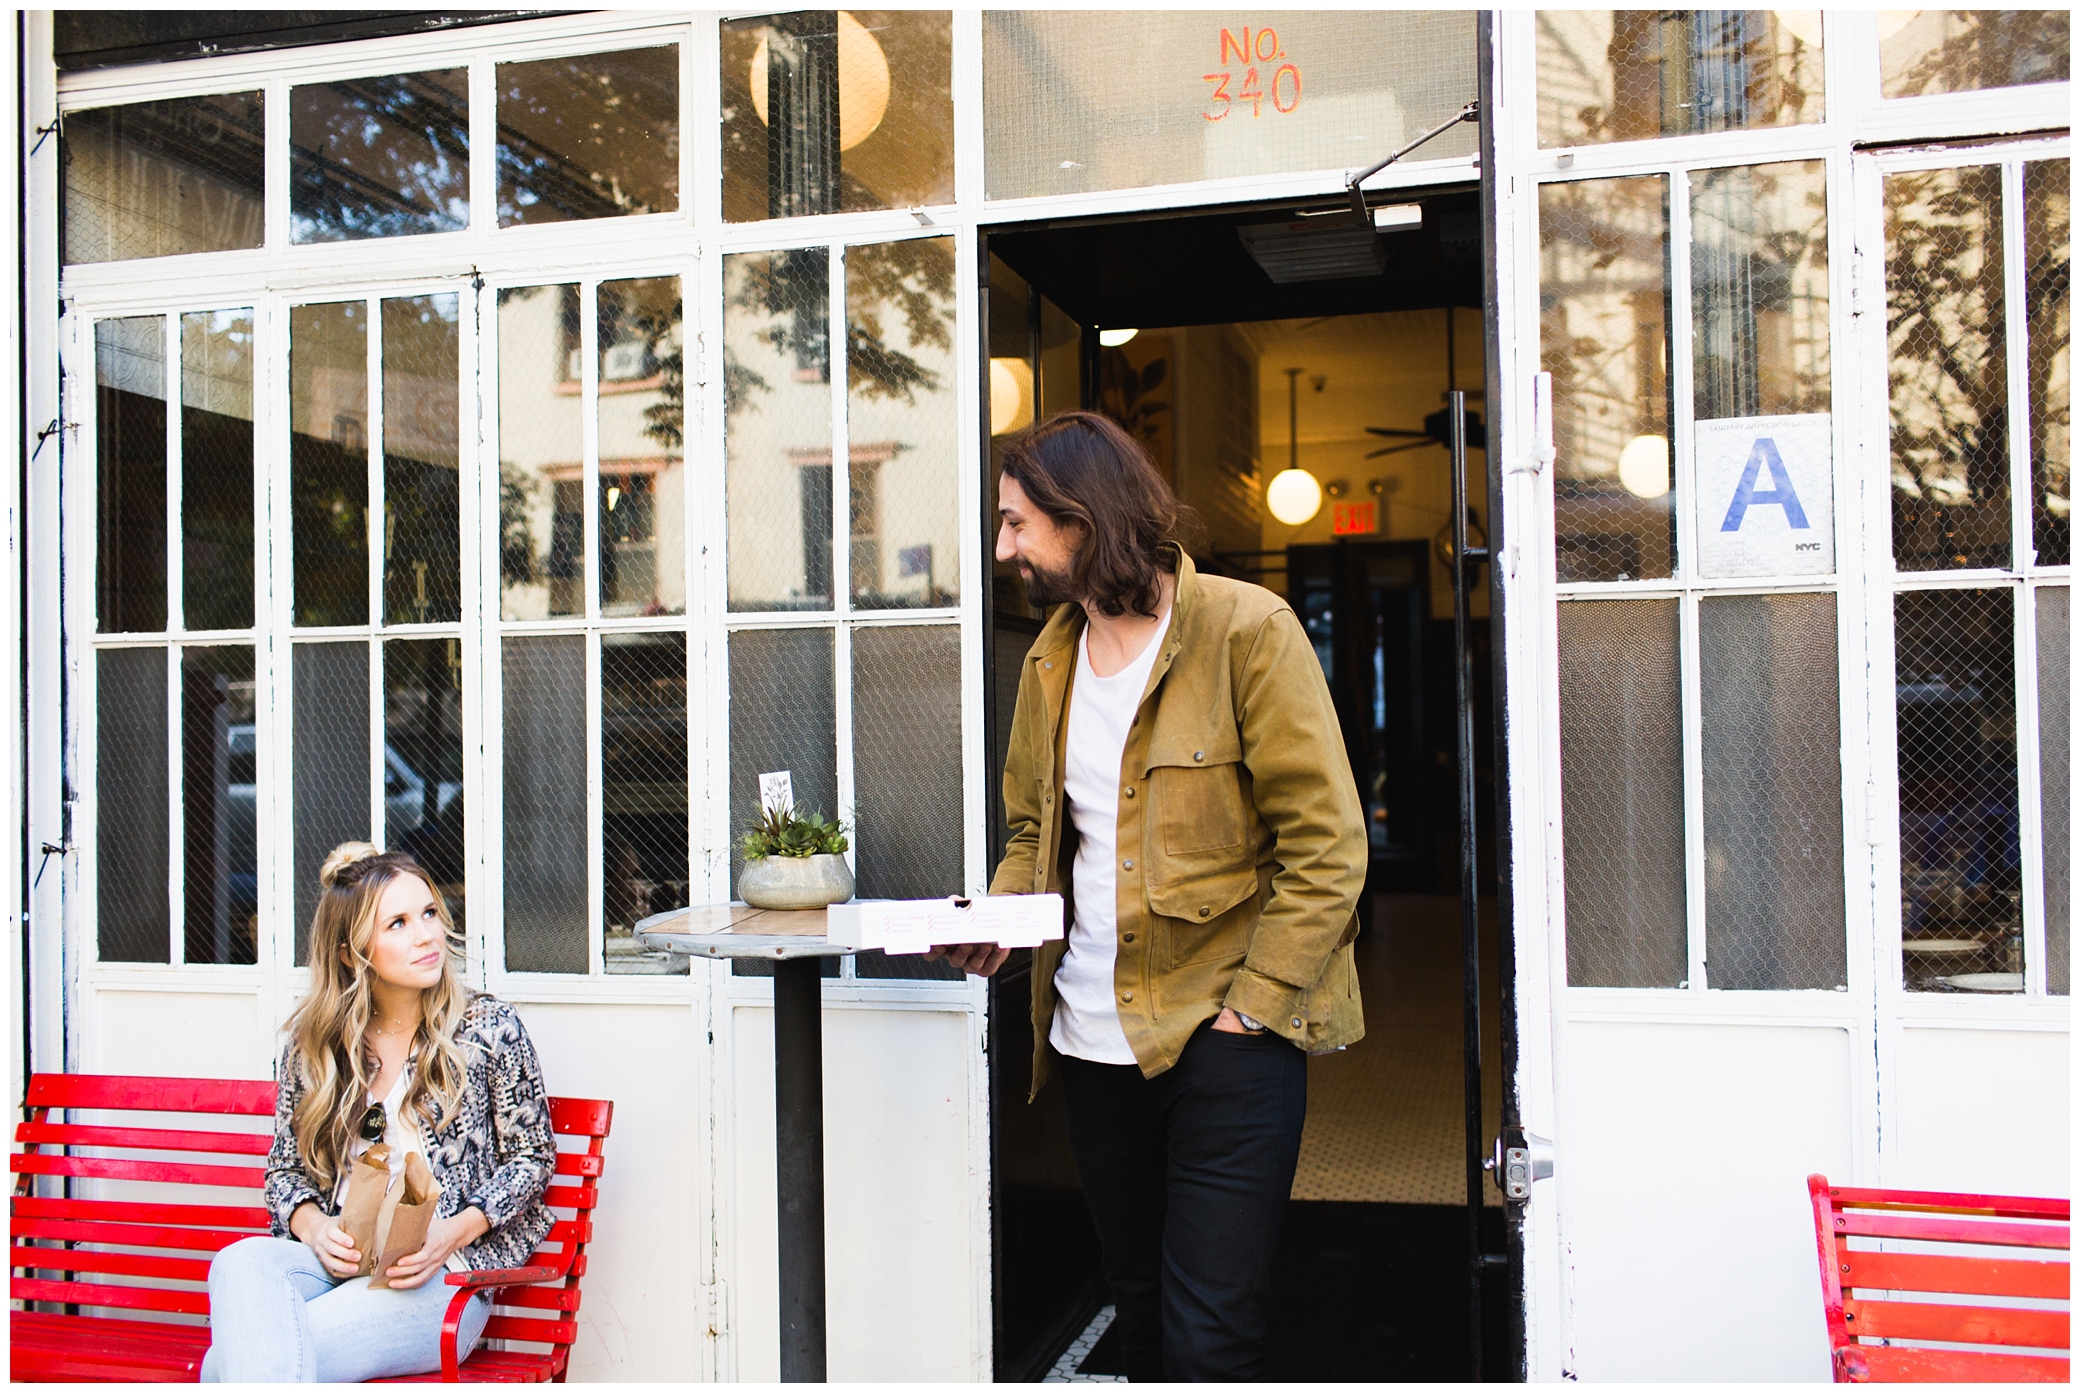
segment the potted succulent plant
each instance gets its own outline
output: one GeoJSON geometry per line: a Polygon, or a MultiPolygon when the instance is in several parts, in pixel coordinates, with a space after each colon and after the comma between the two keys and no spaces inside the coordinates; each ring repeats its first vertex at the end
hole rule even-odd
{"type": "Polygon", "coordinates": [[[738,883],[739,898],[753,907],[776,910],[816,909],[850,900],[856,886],[844,855],[849,845],[843,822],[824,820],[818,811],[802,815],[791,809],[764,808],[741,840],[746,863],[738,883]]]}

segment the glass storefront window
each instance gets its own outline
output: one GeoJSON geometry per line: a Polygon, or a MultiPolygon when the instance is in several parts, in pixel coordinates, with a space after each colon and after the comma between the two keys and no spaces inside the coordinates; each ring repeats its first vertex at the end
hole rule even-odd
{"type": "Polygon", "coordinates": [[[810,248],[792,251],[740,254],[724,258],[723,335],[730,606],[732,610],[831,609],[832,524],[828,250],[810,248]]]}
{"type": "Polygon", "coordinates": [[[302,244],[454,231],[467,227],[470,219],[468,69],[459,68],[300,85],[291,89],[290,241],[302,244]]]}
{"type": "Polygon", "coordinates": [[[1820,11],[1538,11],[1537,69],[1539,145],[1554,147],[1816,122],[1824,117],[1820,11]]]}
{"type": "Polygon", "coordinates": [[[245,309],[184,314],[181,318],[181,445],[184,627],[193,630],[251,628],[254,618],[253,515],[254,511],[253,313],[245,309]]]}
{"type": "Polygon", "coordinates": [[[2029,349],[2027,362],[2034,538],[2037,565],[2070,565],[2071,497],[2070,264],[2070,162],[2060,159],[2029,162],[2024,168],[2024,276],[2029,349]]]}
{"type": "Polygon", "coordinates": [[[679,205],[679,49],[674,45],[653,48],[497,65],[498,119],[498,221],[504,227],[671,211],[679,205]]]}
{"type": "MultiPolygon", "coordinates": [[[[990,10],[983,13],[983,89],[987,197],[998,200],[1297,171],[1362,168],[1446,119],[1476,95],[1475,16],[1471,11],[1286,11],[1243,24],[1230,12],[990,10]]],[[[1433,160],[1473,154],[1477,135],[1470,125],[1444,133],[1415,158],[1433,160]]]]}
{"type": "Polygon", "coordinates": [[[1882,96],[1896,98],[2068,81],[2070,77],[2070,12],[2065,10],[1959,11],[1923,10],[1880,12],[1880,67],[1882,96]]]}
{"type": "Polygon", "coordinates": [[[67,265],[260,247],[263,239],[264,142],[263,94],[256,91],[121,105],[68,113],[63,120],[61,154],[64,184],[62,261],[67,265]]]}
{"type": "Polygon", "coordinates": [[[510,621],[583,614],[586,553],[583,504],[582,379],[578,284],[509,287],[498,291],[499,400],[498,405],[501,617],[510,621]]]}
{"type": "Polygon", "coordinates": [[[166,351],[164,318],[152,316],[99,321],[95,326],[98,533],[97,612],[101,633],[159,632],[167,628],[166,559],[166,351]]]}
{"type": "Polygon", "coordinates": [[[1694,409],[1697,420],[1828,412],[1830,403],[1826,182],[1824,161],[1810,161],[1698,171],[1690,176],[1691,280],[1694,409]]]}
{"type": "Polygon", "coordinates": [[[312,626],[355,625],[368,622],[368,387],[369,317],[365,301],[293,306],[290,311],[290,504],[292,519],[294,623],[312,626]]]}
{"type": "Polygon", "coordinates": [[[602,615],[683,614],[687,600],[683,560],[685,540],[683,312],[677,276],[604,282],[597,289],[599,493],[599,605],[602,615]]]}
{"type": "Polygon", "coordinates": [[[725,21],[721,33],[721,66],[724,217],[734,222],[841,212],[947,204],[953,201],[953,140],[950,11],[806,11],[725,21]]]}
{"type": "Polygon", "coordinates": [[[459,301],[453,293],[383,300],[382,307],[384,503],[383,564],[384,623],[456,622],[460,617],[459,301]]]}

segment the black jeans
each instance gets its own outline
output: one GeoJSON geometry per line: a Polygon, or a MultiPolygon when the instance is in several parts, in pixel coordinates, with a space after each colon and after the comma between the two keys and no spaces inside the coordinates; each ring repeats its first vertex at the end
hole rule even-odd
{"type": "Polygon", "coordinates": [[[1306,1056],[1276,1034],[1242,1035],[1213,1031],[1208,1025],[1196,1032],[1173,1068],[1149,1080],[1135,1066],[1062,1059],[1071,1144],[1102,1248],[1103,1267],[1116,1305],[1116,1324],[1131,1382],[1264,1380],[1271,1267],[1297,1163],[1306,1106],[1306,1056]]]}

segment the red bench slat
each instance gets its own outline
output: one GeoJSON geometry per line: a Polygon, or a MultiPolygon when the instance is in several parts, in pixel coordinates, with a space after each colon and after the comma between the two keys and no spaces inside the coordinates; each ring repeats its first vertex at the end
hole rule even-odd
{"type": "Polygon", "coordinates": [[[264,1226],[258,1231],[236,1231],[178,1228],[157,1228],[147,1225],[100,1223],[84,1220],[18,1220],[12,1225],[12,1236],[18,1239],[34,1238],[55,1241],[115,1244],[213,1253],[241,1239],[265,1234],[264,1226]]]}
{"type": "Polygon", "coordinates": [[[265,1156],[272,1146],[272,1134],[197,1131],[40,1122],[25,1122],[16,1127],[16,1141],[27,1143],[118,1148],[139,1148],[176,1152],[230,1153],[265,1156]]]}
{"type": "Polygon", "coordinates": [[[1920,1382],[1943,1383],[2040,1382],[2065,1383],[2070,1381],[2070,1359],[1967,1351],[1874,1346],[1858,1346],[1842,1352],[1842,1359],[1851,1367],[1851,1376],[1840,1382],[1920,1382]]]}
{"type": "Polygon", "coordinates": [[[1997,1196],[1942,1192],[1927,1192],[1829,1186],[1837,1209],[1869,1208],[1893,1210],[1920,1210],[1964,1215],[1975,1214],[1989,1217],[2030,1218],[2070,1221],[2070,1199],[1997,1196]]]}
{"type": "Polygon", "coordinates": [[[2043,1298],[2069,1298],[2069,1264],[2004,1258],[1969,1258],[1853,1250],[1840,1254],[1844,1289],[1874,1289],[2043,1298]]]}
{"type": "Polygon", "coordinates": [[[140,1286],[115,1286],[91,1283],[17,1277],[10,1280],[10,1297],[17,1300],[41,1301],[118,1309],[147,1310],[203,1315],[209,1313],[207,1292],[140,1286]]]}
{"type": "Polygon", "coordinates": [[[201,1283],[206,1281],[210,1264],[208,1259],[178,1258],[128,1253],[116,1253],[72,1247],[66,1248],[29,1247],[17,1244],[10,1248],[11,1266],[17,1269],[36,1271],[86,1272],[158,1278],[201,1283]]]}
{"type": "Polygon", "coordinates": [[[133,1201],[85,1200],[56,1197],[16,1195],[13,1200],[13,1214],[18,1217],[67,1218],[128,1220],[157,1225],[248,1228],[265,1233],[271,1223],[267,1209],[259,1206],[214,1206],[179,1204],[155,1204],[133,1201]]]}
{"type": "Polygon", "coordinates": [[[10,1169],[15,1173],[175,1183],[258,1190],[264,1183],[264,1168],[91,1157],[72,1157],[35,1153],[15,1153],[10,1156],[10,1169]]]}
{"type": "Polygon", "coordinates": [[[1846,1301],[1845,1314],[1851,1333],[1859,1337],[1927,1340],[1965,1344],[2015,1345],[2049,1349],[2069,1349],[2069,1314],[2035,1309],[1906,1302],[1894,1300],[1846,1301]]]}
{"type": "Polygon", "coordinates": [[[1837,1235],[2048,1249],[2069,1249],[2069,1229],[2047,1225],[2010,1223],[1964,1218],[1952,1219],[1900,1214],[1849,1213],[1835,1215],[1834,1228],[1837,1235]]]}
{"type": "Polygon", "coordinates": [[[271,1081],[116,1075],[55,1073],[32,1075],[22,1106],[31,1109],[63,1108],[195,1113],[271,1117],[275,1109],[276,1087],[271,1081]]]}

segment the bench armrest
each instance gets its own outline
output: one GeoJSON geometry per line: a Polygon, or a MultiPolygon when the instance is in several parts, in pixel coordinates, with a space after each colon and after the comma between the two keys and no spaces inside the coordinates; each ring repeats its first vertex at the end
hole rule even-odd
{"type": "Polygon", "coordinates": [[[468,1302],[477,1294],[501,1288],[533,1284],[560,1279],[567,1275],[564,1268],[537,1265],[514,1268],[449,1272],[445,1280],[449,1286],[459,1288],[449,1302],[442,1325],[440,1348],[442,1383],[460,1382],[459,1332],[463,1312],[468,1302]]]}

